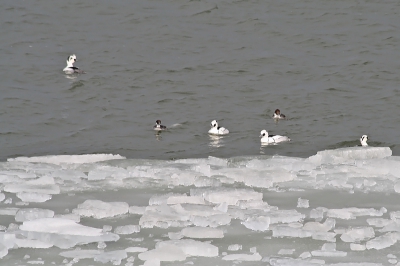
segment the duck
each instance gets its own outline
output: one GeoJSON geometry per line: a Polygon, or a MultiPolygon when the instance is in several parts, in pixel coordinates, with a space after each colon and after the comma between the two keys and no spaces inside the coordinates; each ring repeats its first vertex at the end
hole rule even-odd
{"type": "Polygon", "coordinates": [[[265,130],[260,131],[261,143],[268,143],[266,144],[273,143],[278,143],[288,141],[291,139],[286,136],[276,135],[269,135],[267,131],[265,130]]]}
{"type": "Polygon", "coordinates": [[[213,120],[211,123],[211,128],[208,132],[209,134],[216,135],[225,135],[229,134],[229,130],[223,127],[219,127],[218,124],[217,120],[213,120]]]}
{"type": "Polygon", "coordinates": [[[161,124],[161,120],[156,120],[156,125],[154,125],[153,129],[157,131],[159,131],[166,130],[167,128],[166,126],[162,125],[161,124]]]}
{"type": "Polygon", "coordinates": [[[273,115],[273,119],[286,119],[286,116],[283,114],[281,114],[280,109],[276,109],[273,115]]]}
{"type": "Polygon", "coordinates": [[[360,139],[361,146],[365,147],[369,145],[367,143],[368,139],[368,136],[366,135],[362,135],[360,139]]]}
{"type": "Polygon", "coordinates": [[[72,66],[74,65],[74,64],[77,60],[77,58],[75,54],[73,54],[69,56],[66,61],[67,62],[67,66],[63,69],[64,73],[69,75],[72,74],[84,74],[85,72],[81,70],[77,67],[72,66]]]}

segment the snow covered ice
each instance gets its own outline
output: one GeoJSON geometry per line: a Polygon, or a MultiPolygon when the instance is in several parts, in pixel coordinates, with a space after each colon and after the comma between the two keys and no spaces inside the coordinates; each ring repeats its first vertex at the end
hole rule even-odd
{"type": "Polygon", "coordinates": [[[128,159],[121,156],[108,154],[69,156],[19,157],[0,163],[0,258],[13,260],[18,265],[34,264],[57,265],[161,265],[168,263],[203,265],[231,265],[239,262],[272,265],[384,265],[397,263],[400,235],[399,178],[400,158],[393,155],[389,147],[355,147],[322,151],[308,158],[273,156],[239,157],[224,159],[212,157],[171,161],[128,159]]]}

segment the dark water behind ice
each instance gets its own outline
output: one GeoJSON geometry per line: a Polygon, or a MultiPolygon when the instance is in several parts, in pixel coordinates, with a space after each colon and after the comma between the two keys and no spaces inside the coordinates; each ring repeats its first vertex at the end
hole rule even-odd
{"type": "Polygon", "coordinates": [[[323,149],[357,145],[361,134],[368,134],[372,146],[390,146],[396,156],[400,153],[399,81],[400,63],[400,3],[396,1],[263,1],[156,1],[61,1],[1,1],[0,6],[0,62],[0,134],[1,160],[11,157],[56,154],[117,153],[131,158],[162,159],[216,156],[227,157],[242,155],[275,154],[305,157],[323,149]],[[266,128],[272,134],[283,134],[291,137],[292,143],[276,146],[260,147],[259,131],[266,128]],[[71,79],[62,73],[66,58],[73,52],[78,56],[77,65],[88,73],[71,79]],[[230,135],[217,140],[210,138],[207,133],[210,122],[214,118],[231,131],[230,135]],[[164,125],[180,124],[157,137],[151,129],[156,119],[161,119],[164,125]],[[276,123],[270,118],[275,108],[280,108],[291,120],[276,123]]]}

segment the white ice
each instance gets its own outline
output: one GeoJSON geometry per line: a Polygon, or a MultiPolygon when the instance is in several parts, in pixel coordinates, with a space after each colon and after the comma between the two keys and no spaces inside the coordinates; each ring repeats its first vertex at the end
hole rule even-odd
{"type": "Polygon", "coordinates": [[[23,209],[19,209],[16,214],[15,217],[15,221],[20,222],[28,221],[37,219],[42,218],[50,218],[54,217],[54,211],[45,209],[31,208],[27,208],[23,209]]]}
{"type": "Polygon", "coordinates": [[[125,225],[123,226],[119,226],[114,229],[114,233],[119,234],[128,235],[126,234],[131,234],[135,233],[140,232],[140,226],[138,225],[125,225]]]}
{"type": "Polygon", "coordinates": [[[224,234],[223,230],[215,228],[201,227],[187,227],[182,229],[180,233],[183,237],[200,239],[205,238],[205,239],[210,238],[223,238],[224,234]]]}
{"type": "Polygon", "coordinates": [[[309,208],[309,200],[305,199],[298,198],[298,200],[297,207],[300,208],[309,208]]]}
{"type": "Polygon", "coordinates": [[[47,163],[59,165],[64,164],[78,164],[91,163],[110,160],[121,159],[127,159],[124,157],[119,155],[107,154],[88,154],[86,155],[60,155],[50,156],[28,157],[23,157],[11,158],[6,161],[11,162],[19,162],[42,163],[47,163]]]}
{"type": "Polygon", "coordinates": [[[52,197],[51,195],[47,194],[34,193],[18,192],[16,195],[18,198],[25,202],[37,202],[42,203],[40,202],[45,202],[51,199],[52,197]]]}
{"type": "MultiPolygon", "coordinates": [[[[322,151],[308,159],[277,156],[264,156],[221,159],[213,157],[196,159],[168,160],[128,160],[112,156],[51,156],[26,159],[20,158],[0,163],[0,218],[4,221],[0,227],[0,257],[7,257],[11,249],[34,248],[38,253],[42,249],[75,248],[59,254],[69,259],[63,264],[71,265],[84,258],[90,260],[87,264],[104,263],[118,265],[161,265],[164,260],[182,264],[193,264],[205,260],[211,264],[219,264],[223,259],[235,264],[245,261],[275,265],[343,265],[379,265],[375,263],[364,264],[351,262],[354,257],[358,258],[374,256],[373,249],[391,252],[397,247],[400,236],[400,211],[392,201],[400,190],[400,158],[391,155],[390,149],[378,147],[364,147],[322,151]],[[370,205],[360,204],[361,200],[343,202],[341,195],[349,198],[366,197],[371,193],[380,203],[370,205]],[[324,198],[325,189],[328,194],[337,193],[337,201],[331,202],[324,198]],[[83,196],[82,191],[88,191],[87,200],[76,202],[83,196]],[[90,243],[87,250],[80,250],[78,246],[90,243]],[[328,244],[337,244],[339,250],[328,244]],[[314,209],[309,209],[311,201],[314,209]],[[316,246],[325,243],[320,249],[316,246]],[[118,241],[115,245],[109,241],[118,241]]],[[[397,263],[397,258],[382,256],[384,265],[397,263]]]]}
{"type": "Polygon", "coordinates": [[[347,230],[345,230],[347,231],[340,236],[341,240],[345,242],[357,242],[364,241],[371,238],[375,237],[375,233],[373,228],[371,227],[357,227],[355,228],[351,228],[347,230]]]}
{"type": "Polygon", "coordinates": [[[180,248],[185,254],[187,256],[195,256],[210,257],[214,257],[218,256],[218,247],[206,242],[203,242],[190,239],[185,239],[183,240],[170,240],[159,242],[156,244],[156,248],[160,248],[165,247],[172,246],[180,248]]]}
{"type": "Polygon", "coordinates": [[[354,219],[359,216],[381,216],[388,211],[384,208],[380,208],[382,209],[378,210],[371,208],[368,209],[364,208],[359,208],[351,207],[353,208],[333,209],[329,209],[327,212],[327,216],[330,217],[349,220],[347,219],[354,219]]]}
{"type": "Polygon", "coordinates": [[[43,218],[30,221],[26,221],[20,226],[21,234],[29,239],[38,240],[62,248],[69,248],[79,244],[83,244],[95,242],[117,241],[120,236],[110,233],[103,233],[101,229],[94,228],[78,224],[71,220],[58,218],[43,218]]]}
{"type": "Polygon", "coordinates": [[[247,228],[256,231],[265,231],[269,230],[270,220],[271,220],[270,217],[262,216],[258,216],[254,217],[249,217],[244,221],[241,223],[247,228]]]}
{"type": "Polygon", "coordinates": [[[72,212],[81,216],[88,217],[93,217],[99,219],[108,217],[112,217],[128,213],[129,209],[129,205],[125,202],[105,202],[98,200],[87,200],[83,203],[78,205],[72,212]]]}
{"type": "Polygon", "coordinates": [[[166,261],[182,261],[186,260],[187,256],[183,251],[182,249],[174,245],[165,245],[167,246],[162,246],[139,254],[138,257],[140,260],[147,261],[151,260],[166,261]]]}

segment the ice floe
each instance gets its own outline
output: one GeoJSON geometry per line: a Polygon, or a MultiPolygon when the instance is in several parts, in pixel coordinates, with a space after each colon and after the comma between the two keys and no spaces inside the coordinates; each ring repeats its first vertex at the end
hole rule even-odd
{"type": "Polygon", "coordinates": [[[129,205],[125,202],[105,202],[98,200],[87,200],[83,203],[78,205],[72,212],[81,216],[88,217],[93,217],[99,219],[108,217],[112,217],[128,213],[129,209],[129,205]]]}
{"type": "MultiPolygon", "coordinates": [[[[8,257],[11,249],[32,250],[38,255],[44,248],[57,250],[65,265],[72,265],[81,260],[89,260],[86,264],[141,265],[161,265],[165,262],[200,265],[248,262],[275,265],[377,265],[396,264],[398,259],[392,254],[400,238],[400,210],[396,204],[399,191],[400,160],[386,147],[355,147],[322,151],[308,158],[295,158],[280,156],[243,157],[223,159],[213,157],[162,161],[131,159],[113,155],[51,156],[10,159],[6,162],[0,162],[0,249],[0,258],[8,257]],[[381,252],[383,258],[376,257],[375,249],[381,252]]],[[[50,264],[54,261],[45,260],[26,252],[19,264],[50,264]]]]}

